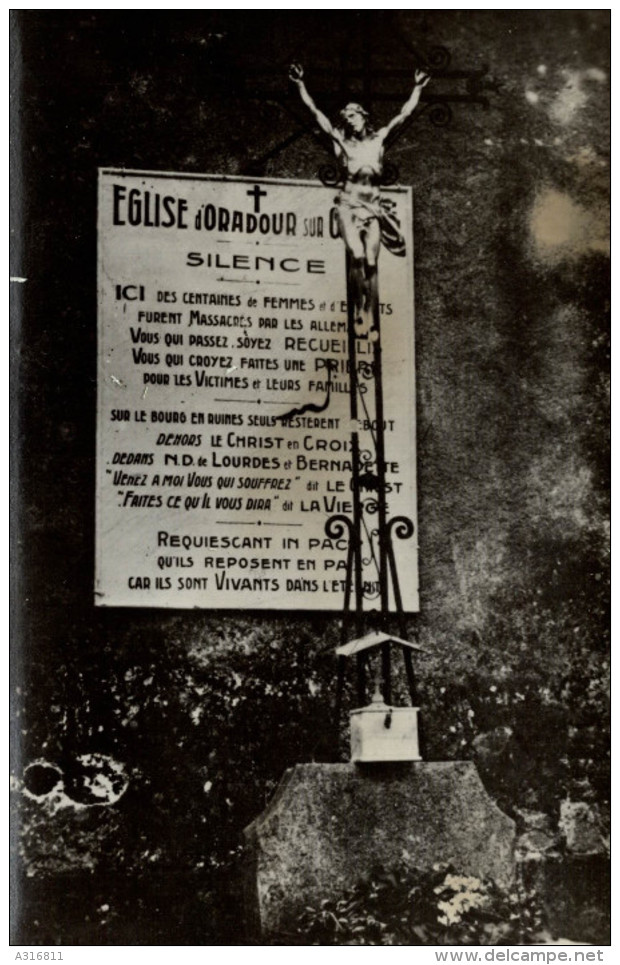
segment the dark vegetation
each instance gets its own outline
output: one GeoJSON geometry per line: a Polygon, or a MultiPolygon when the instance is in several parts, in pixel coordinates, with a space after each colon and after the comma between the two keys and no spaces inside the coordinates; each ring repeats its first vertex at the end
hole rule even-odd
{"type": "MultiPolygon", "coordinates": [[[[65,785],[79,783],[70,766],[86,743],[122,762],[130,779],[127,791],[112,808],[116,820],[106,828],[99,818],[105,807],[74,814],[70,808],[60,811],[44,851],[27,868],[35,880],[25,885],[21,929],[44,942],[86,942],[96,928],[97,943],[238,943],[242,919],[239,877],[243,828],[262,810],[286,768],[302,761],[326,759],[326,750],[337,746],[330,711],[333,700],[333,657],[319,652],[337,628],[323,625],[320,648],[309,621],[300,619],[291,624],[276,620],[250,634],[232,632],[226,621],[213,620],[190,645],[181,639],[164,654],[151,626],[127,649],[107,652],[95,669],[101,687],[93,719],[108,721],[103,735],[90,730],[86,716],[52,748],[48,721],[38,718],[29,736],[35,746],[48,745],[47,759],[63,770],[65,785]],[[57,913],[50,917],[49,908],[57,901],[57,913]]],[[[608,801],[608,737],[606,712],[609,667],[606,638],[606,588],[603,573],[594,568],[589,583],[571,597],[550,599],[550,580],[504,617],[500,605],[487,630],[467,639],[446,638],[432,649],[422,626],[419,637],[429,648],[419,667],[427,759],[475,759],[486,786],[506,812],[516,817],[521,809],[543,811],[556,823],[560,801],[568,797],[600,805],[608,801]],[[584,627],[583,608],[590,610],[584,627]]],[[[426,905],[425,917],[407,925],[434,944],[438,934],[426,905]]],[[[370,912],[357,892],[343,897],[345,919],[370,912]]],[[[318,909],[307,934],[327,936],[330,917],[318,909]]],[[[395,923],[376,914],[386,929],[363,926],[367,941],[392,933],[395,923]]],[[[343,716],[338,754],[347,760],[347,725],[343,716]]],[[[488,923],[471,927],[481,943],[488,923]]],[[[343,933],[354,939],[356,924],[348,923],[343,933]]],[[[34,794],[48,789],[40,774],[34,794]]],[[[414,884],[400,882],[401,899],[414,884]]],[[[493,921],[507,923],[495,906],[493,921]]]]}

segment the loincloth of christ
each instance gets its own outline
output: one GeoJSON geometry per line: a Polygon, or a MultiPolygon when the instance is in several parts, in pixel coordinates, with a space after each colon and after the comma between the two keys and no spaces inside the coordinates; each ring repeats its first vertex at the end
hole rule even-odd
{"type": "Polygon", "coordinates": [[[381,233],[381,241],[387,250],[399,257],[406,255],[406,243],[401,230],[400,222],[394,210],[395,205],[392,200],[381,196],[380,192],[377,188],[352,184],[342,189],[334,200],[341,210],[345,208],[351,215],[354,223],[360,231],[367,227],[373,220],[377,220],[379,224],[381,233]]]}

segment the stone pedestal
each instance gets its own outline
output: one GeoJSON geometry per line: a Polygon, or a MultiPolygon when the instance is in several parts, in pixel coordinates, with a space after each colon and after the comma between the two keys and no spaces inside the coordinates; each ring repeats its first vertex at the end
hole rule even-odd
{"type": "Polygon", "coordinates": [[[499,886],[509,886],[514,875],[515,824],[489,799],[472,762],[417,762],[379,765],[331,764],[302,764],[287,771],[267,808],[245,831],[248,855],[246,870],[246,900],[250,930],[266,935],[286,929],[306,906],[336,897],[378,866],[388,869],[404,859],[413,868],[424,870],[439,862],[450,862],[458,872],[494,880],[499,886]]]}

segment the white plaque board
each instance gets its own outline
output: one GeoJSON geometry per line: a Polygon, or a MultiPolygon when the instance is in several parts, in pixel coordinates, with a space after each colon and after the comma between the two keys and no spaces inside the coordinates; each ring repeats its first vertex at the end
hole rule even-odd
{"type": "MultiPolygon", "coordinates": [[[[344,244],[336,226],[335,189],[314,182],[185,175],[100,169],[98,229],[98,395],[95,601],[104,606],[341,611],[346,587],[347,540],[326,537],[325,523],[332,514],[351,515],[351,431],[344,244]]],[[[408,245],[405,258],[382,249],[379,260],[388,517],[404,515],[416,522],[415,414],[412,223],[411,191],[401,187],[384,190],[395,206],[408,245]]],[[[417,527],[413,538],[393,542],[404,611],[418,610],[417,527]]],[[[372,565],[375,515],[364,511],[366,608],[377,608],[378,587],[372,565]]],[[[371,389],[360,402],[357,427],[362,451],[370,451],[374,408],[371,389]]],[[[372,342],[358,339],[358,366],[372,359],[372,342]]]]}

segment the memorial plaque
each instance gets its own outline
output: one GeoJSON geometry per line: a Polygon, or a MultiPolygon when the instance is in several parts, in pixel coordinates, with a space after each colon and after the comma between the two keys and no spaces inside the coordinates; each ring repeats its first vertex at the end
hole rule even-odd
{"type": "MultiPolygon", "coordinates": [[[[358,420],[352,425],[349,396],[350,344],[347,318],[345,247],[339,235],[334,190],[316,182],[168,174],[120,170],[99,171],[98,268],[98,389],[96,603],[107,606],[341,610],[347,584],[347,540],[325,536],[327,518],[352,513],[351,432],[357,430],[363,461],[376,429],[373,394],[365,380],[372,367],[372,337],[356,339],[355,363],[359,382],[358,420]]],[[[390,516],[416,516],[412,207],[410,188],[394,187],[381,192],[400,221],[408,246],[404,258],[381,251],[381,330],[387,508],[390,516]]],[[[376,519],[370,471],[363,513],[365,607],[376,607],[376,519]]],[[[393,543],[404,611],[417,611],[417,530],[414,538],[393,543]]]]}

